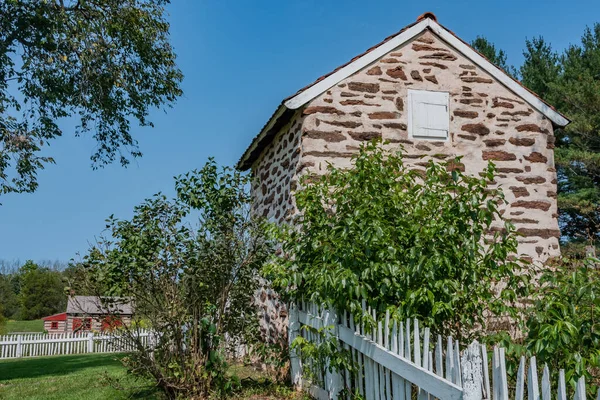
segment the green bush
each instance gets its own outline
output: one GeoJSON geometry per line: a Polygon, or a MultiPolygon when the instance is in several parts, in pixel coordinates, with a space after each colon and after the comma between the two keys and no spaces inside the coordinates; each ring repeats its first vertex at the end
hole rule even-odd
{"type": "Polygon", "coordinates": [[[525,350],[532,355],[536,355],[540,365],[546,362],[555,374],[561,369],[565,369],[566,380],[574,386],[578,377],[585,375],[587,384],[600,385],[600,280],[599,259],[588,259],[584,261],[575,261],[566,259],[551,265],[549,270],[541,276],[539,285],[534,295],[534,300],[526,326],[526,335],[524,341],[525,350]]]}
{"type": "Polygon", "coordinates": [[[452,335],[462,341],[470,340],[485,329],[489,316],[516,316],[519,311],[515,301],[527,294],[528,277],[519,261],[509,256],[517,251],[515,227],[502,221],[498,206],[504,202],[503,193],[487,185],[494,179],[495,167],[491,162],[479,177],[471,177],[460,172],[460,159],[443,162],[428,162],[424,170],[412,169],[404,164],[402,153],[388,153],[376,142],[365,146],[352,158],[352,169],[343,169],[330,165],[326,174],[306,176],[296,196],[299,215],[292,227],[282,228],[279,234],[284,254],[264,269],[275,287],[291,301],[303,298],[351,312],[358,319],[371,320],[360,312],[362,301],[379,312],[390,310],[396,318],[418,318],[437,332],[452,335]],[[508,284],[499,286],[500,280],[508,284]]]}

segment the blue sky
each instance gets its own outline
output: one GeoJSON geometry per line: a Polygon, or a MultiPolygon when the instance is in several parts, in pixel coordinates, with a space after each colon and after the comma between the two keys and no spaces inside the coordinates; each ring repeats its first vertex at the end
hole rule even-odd
{"type": "Polygon", "coordinates": [[[69,134],[70,126],[65,124],[65,136],[53,142],[50,152],[57,162],[39,174],[40,187],[35,194],[14,194],[0,197],[0,259],[68,260],[85,251],[104,228],[104,219],[112,214],[121,218],[129,218],[135,205],[158,191],[173,194],[173,176],[201,167],[210,155],[222,164],[234,164],[283,98],[412,22],[424,11],[433,11],[441,23],[468,42],[482,34],[507,52],[510,64],[521,65],[525,38],[542,35],[558,50],[578,41],[586,26],[600,21],[600,3],[596,0],[568,1],[540,0],[468,1],[432,0],[427,2],[405,1],[306,0],[302,1],[223,1],[175,0],[169,7],[172,41],[178,55],[178,63],[185,76],[183,84],[184,95],[172,109],[155,111],[152,115],[156,128],[134,128],[134,135],[139,141],[144,157],[126,168],[115,165],[92,171],[89,158],[96,144],[89,138],[75,138],[69,134]]]}

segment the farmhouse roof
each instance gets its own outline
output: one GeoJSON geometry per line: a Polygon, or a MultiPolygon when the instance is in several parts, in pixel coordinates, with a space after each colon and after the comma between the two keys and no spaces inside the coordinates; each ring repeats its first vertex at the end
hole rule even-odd
{"type": "Polygon", "coordinates": [[[66,321],[67,317],[67,313],[65,311],[64,313],[60,313],[52,315],[45,317],[42,318],[43,321],[66,321]]]}
{"type": "Polygon", "coordinates": [[[113,297],[81,296],[71,296],[68,300],[66,313],[71,314],[123,314],[121,315],[133,314],[133,308],[131,300],[127,298],[113,297]]]}
{"type": "Polygon", "coordinates": [[[422,32],[428,30],[434,33],[504,85],[509,89],[551,120],[556,126],[566,126],[570,121],[550,105],[494,64],[451,31],[439,24],[434,14],[427,12],[418,17],[416,21],[332,71],[320,77],[291,96],[284,99],[239,160],[237,166],[241,170],[248,170],[277,133],[292,117],[297,109],[301,107],[336,84],[375,61],[387,53],[407,42],[422,32]]]}

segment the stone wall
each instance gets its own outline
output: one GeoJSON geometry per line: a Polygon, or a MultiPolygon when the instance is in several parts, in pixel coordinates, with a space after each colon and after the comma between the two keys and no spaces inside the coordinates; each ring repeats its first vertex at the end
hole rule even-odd
{"type": "Polygon", "coordinates": [[[484,169],[489,160],[497,165],[499,174],[494,185],[502,188],[509,204],[504,210],[504,217],[512,221],[524,237],[519,238],[519,252],[535,260],[544,261],[549,257],[559,255],[556,191],[556,175],[553,151],[554,145],[553,126],[547,118],[429,31],[418,37],[341,82],[306,105],[302,111],[305,116],[302,126],[302,154],[298,171],[324,171],[327,161],[340,166],[349,166],[351,156],[362,142],[378,137],[405,148],[405,161],[421,169],[429,159],[444,160],[458,155],[463,156],[462,164],[457,167],[468,173],[476,175],[484,169]],[[446,141],[419,140],[409,138],[407,130],[407,89],[415,89],[448,92],[450,97],[450,139],[446,141]]]}
{"type": "MultiPolygon", "coordinates": [[[[297,177],[296,170],[299,164],[301,147],[301,129],[303,117],[299,111],[290,122],[278,132],[269,146],[254,163],[251,170],[254,178],[251,190],[254,199],[253,212],[278,223],[282,223],[291,216],[295,207],[292,193],[297,183],[297,177]]],[[[287,340],[287,311],[285,306],[279,299],[279,295],[269,287],[268,283],[264,282],[262,289],[257,293],[256,300],[261,314],[261,333],[267,340],[274,341],[287,340]]]]}
{"type": "MultiPolygon", "coordinates": [[[[444,160],[458,155],[463,156],[459,169],[475,175],[484,169],[489,160],[497,164],[499,174],[494,185],[502,188],[509,204],[503,211],[505,217],[514,223],[523,237],[519,238],[519,252],[538,262],[559,254],[556,190],[556,175],[553,152],[554,144],[553,127],[548,119],[432,33],[428,31],[323,93],[298,111],[289,124],[282,129],[250,168],[256,179],[251,190],[255,199],[254,212],[279,223],[286,221],[295,211],[293,196],[300,175],[309,172],[324,172],[328,162],[341,166],[350,166],[350,158],[361,143],[376,138],[388,140],[394,148],[402,144],[405,151],[405,161],[421,169],[429,159],[444,160]],[[415,140],[409,138],[407,130],[407,92],[408,88],[448,92],[450,97],[450,137],[448,141],[415,140]]],[[[266,337],[277,340],[286,337],[287,313],[277,294],[266,285],[257,295],[257,301],[263,313],[264,323],[261,328],[266,337]]]]}

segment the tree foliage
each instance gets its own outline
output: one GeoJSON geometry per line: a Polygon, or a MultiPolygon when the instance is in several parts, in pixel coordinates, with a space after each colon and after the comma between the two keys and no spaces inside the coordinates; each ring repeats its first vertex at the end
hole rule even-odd
{"type": "Polygon", "coordinates": [[[482,36],[477,36],[477,38],[471,42],[471,46],[480,53],[485,56],[488,60],[511,76],[517,78],[518,72],[515,67],[507,63],[507,57],[505,52],[501,49],[496,49],[495,45],[484,37],[482,36]]]}
{"type": "Polygon", "coordinates": [[[589,259],[583,262],[566,260],[561,262],[543,275],[534,295],[535,300],[526,325],[525,345],[528,352],[537,356],[539,362],[548,364],[554,372],[565,369],[566,380],[574,387],[579,376],[586,376],[588,384],[592,383],[596,386],[600,386],[600,326],[597,321],[597,314],[600,307],[600,271],[597,267],[600,260],[589,259]]]}
{"type": "Polygon", "coordinates": [[[130,131],[131,123],[135,121],[143,126],[153,125],[147,116],[151,108],[171,104],[181,93],[180,84],[182,75],[175,65],[175,55],[169,41],[169,25],[165,18],[165,0],[8,0],[0,3],[0,193],[17,192],[33,192],[37,187],[37,172],[50,162],[55,162],[42,148],[64,133],[59,124],[67,117],[79,122],[74,132],[76,136],[91,133],[98,144],[91,158],[94,166],[100,166],[118,159],[125,166],[132,157],[142,156],[130,131]]]}
{"type": "Polygon", "coordinates": [[[511,305],[528,286],[526,273],[520,274],[522,264],[508,256],[517,249],[515,229],[510,223],[503,223],[497,206],[504,201],[501,191],[487,187],[494,177],[495,167],[489,163],[481,179],[464,175],[458,168],[460,160],[444,163],[429,162],[424,172],[412,169],[404,164],[400,153],[388,153],[375,143],[361,148],[352,160],[352,168],[347,170],[330,165],[325,175],[308,177],[303,181],[304,187],[295,194],[300,215],[293,228],[283,229],[281,236],[284,258],[275,261],[265,270],[278,290],[293,300],[303,298],[353,313],[358,320],[370,319],[360,311],[362,301],[379,313],[389,309],[396,318],[418,318],[437,332],[451,334],[460,339],[469,339],[475,334],[474,327],[486,327],[486,315],[515,315],[517,309],[511,305]],[[509,283],[504,287],[497,286],[500,280],[509,283]]]}
{"type": "Polygon", "coordinates": [[[559,181],[559,211],[562,234],[566,240],[585,242],[598,245],[600,241],[600,74],[600,24],[595,24],[593,28],[586,29],[580,43],[569,46],[560,56],[553,52],[549,44],[541,38],[526,42],[525,61],[522,67],[523,83],[554,105],[572,121],[566,128],[556,130],[556,159],[559,181]]]}
{"type": "Polygon", "coordinates": [[[46,267],[41,267],[31,261],[27,261],[25,265],[20,269],[19,281],[20,289],[18,296],[19,304],[19,319],[28,320],[38,319],[42,317],[65,311],[67,300],[67,296],[64,290],[64,285],[61,274],[46,267]]]}
{"type": "Polygon", "coordinates": [[[254,300],[259,283],[258,271],[269,252],[263,223],[250,215],[249,177],[227,168],[220,171],[212,160],[201,169],[176,178],[177,198],[170,200],[160,193],[136,207],[132,220],[119,220],[112,217],[106,222],[110,237],[97,244],[83,260],[93,284],[106,294],[130,297],[134,299],[136,312],[134,325],[124,328],[127,340],[133,342],[137,350],[127,360],[128,367],[135,373],[153,378],[158,386],[171,398],[182,396],[193,398],[205,397],[214,391],[224,394],[233,387],[235,382],[226,372],[225,354],[237,345],[252,343],[258,338],[258,321],[254,300]],[[150,349],[141,346],[135,331],[141,324],[150,327],[155,335],[154,347],[150,349]]]}

